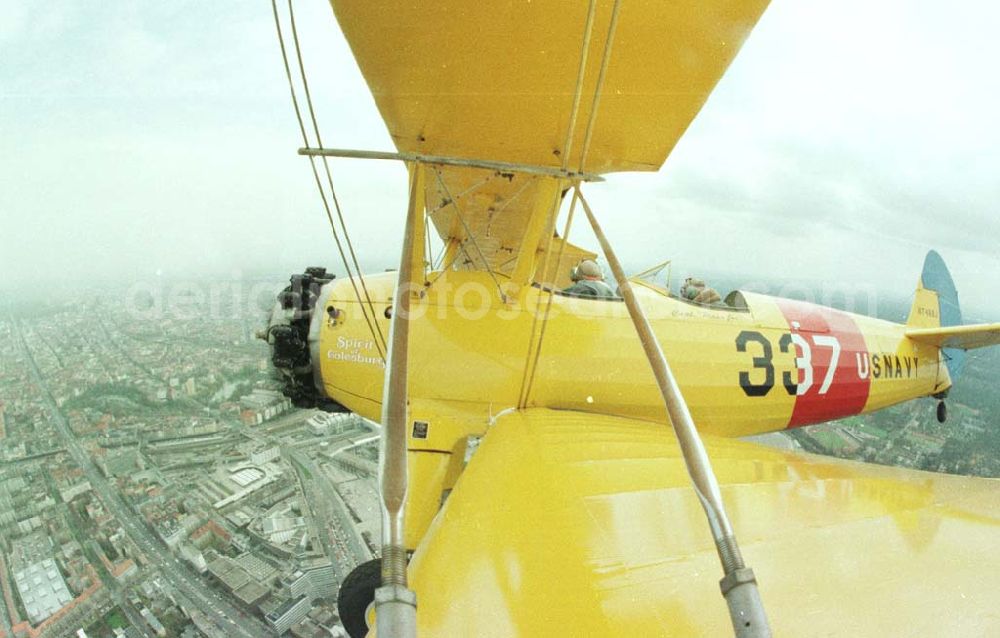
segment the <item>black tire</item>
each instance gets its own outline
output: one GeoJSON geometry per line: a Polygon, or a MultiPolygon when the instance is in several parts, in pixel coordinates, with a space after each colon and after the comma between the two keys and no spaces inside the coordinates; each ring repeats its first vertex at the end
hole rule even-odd
{"type": "Polygon", "coordinates": [[[369,630],[366,615],[369,605],[373,602],[375,589],[381,584],[381,559],[373,559],[356,567],[344,580],[339,590],[337,602],[341,622],[351,638],[365,638],[369,630]]]}
{"type": "Polygon", "coordinates": [[[947,409],[946,405],[944,401],[940,401],[937,405],[936,415],[938,422],[942,424],[946,422],[947,418],[947,409]]]}

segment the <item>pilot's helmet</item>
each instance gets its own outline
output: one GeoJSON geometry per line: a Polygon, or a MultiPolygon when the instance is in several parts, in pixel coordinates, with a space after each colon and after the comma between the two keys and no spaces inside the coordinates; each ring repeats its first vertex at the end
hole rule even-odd
{"type": "Polygon", "coordinates": [[[706,286],[705,282],[701,279],[689,277],[685,279],[684,283],[681,288],[681,297],[690,300],[694,300],[698,295],[706,286]]]}
{"type": "Polygon", "coordinates": [[[593,278],[603,279],[603,274],[597,263],[589,259],[585,259],[580,261],[578,265],[573,270],[571,277],[573,281],[578,281],[588,277],[593,278]]]}

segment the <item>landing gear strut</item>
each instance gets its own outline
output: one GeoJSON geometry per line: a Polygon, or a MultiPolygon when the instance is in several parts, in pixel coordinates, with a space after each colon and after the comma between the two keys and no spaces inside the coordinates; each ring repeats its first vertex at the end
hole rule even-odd
{"type": "Polygon", "coordinates": [[[947,408],[945,403],[942,399],[937,403],[936,414],[938,422],[942,424],[946,422],[947,418],[947,408]]]}

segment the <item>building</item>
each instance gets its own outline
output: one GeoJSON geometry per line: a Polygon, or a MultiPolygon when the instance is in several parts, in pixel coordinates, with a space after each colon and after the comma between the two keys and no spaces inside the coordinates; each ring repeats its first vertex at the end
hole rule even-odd
{"type": "Polygon", "coordinates": [[[232,592],[237,590],[251,582],[250,576],[231,559],[224,556],[220,556],[207,564],[207,568],[209,573],[221,582],[225,588],[232,592]]]}
{"type": "Polygon", "coordinates": [[[207,571],[216,578],[239,600],[248,607],[255,607],[268,598],[271,592],[269,584],[277,572],[272,565],[252,555],[245,554],[235,560],[209,552],[217,557],[208,564],[207,571]]]}
{"type": "Polygon", "coordinates": [[[274,630],[276,634],[280,635],[289,630],[291,626],[306,618],[311,607],[310,601],[307,596],[302,596],[295,598],[291,598],[279,606],[273,611],[265,614],[265,620],[270,627],[274,630]]]}
{"type": "Polygon", "coordinates": [[[257,581],[262,583],[269,584],[274,582],[279,574],[278,570],[270,561],[266,560],[260,555],[247,552],[242,554],[235,559],[235,562],[257,581]]]}
{"type": "Polygon", "coordinates": [[[221,486],[227,495],[212,503],[215,509],[219,510],[234,504],[252,494],[259,492],[258,497],[269,493],[264,488],[270,486],[274,487],[276,483],[283,473],[281,468],[272,463],[267,463],[260,466],[254,466],[240,465],[229,468],[225,477],[230,485],[221,486]]]}
{"type": "Polygon", "coordinates": [[[67,503],[71,501],[78,496],[92,489],[89,480],[84,479],[73,485],[65,488],[60,491],[60,495],[63,501],[67,503]]]}
{"type": "Polygon", "coordinates": [[[313,598],[332,598],[338,586],[338,580],[332,563],[325,557],[321,557],[303,562],[300,566],[303,571],[309,576],[311,594],[313,598]]]}
{"type": "Polygon", "coordinates": [[[359,473],[365,476],[374,477],[378,475],[378,466],[377,462],[353,453],[353,452],[340,449],[322,453],[328,458],[349,471],[359,473]]]}
{"type": "Polygon", "coordinates": [[[181,525],[174,521],[168,521],[156,528],[157,533],[168,547],[173,548],[177,547],[186,537],[186,531],[181,525]]]}
{"type": "Polygon", "coordinates": [[[142,461],[141,456],[135,448],[121,448],[108,452],[99,462],[101,468],[106,476],[112,477],[125,476],[139,469],[144,469],[144,465],[142,461]]]}
{"type": "Polygon", "coordinates": [[[233,592],[233,595],[245,605],[251,608],[256,606],[263,602],[270,594],[270,589],[256,582],[249,582],[233,592]]]}
{"type": "Polygon", "coordinates": [[[166,629],[155,615],[147,608],[142,608],[141,615],[157,636],[162,637],[166,636],[166,629]]]}
{"type": "Polygon", "coordinates": [[[310,430],[316,436],[338,435],[355,428],[360,424],[360,417],[352,413],[331,413],[319,412],[311,417],[307,422],[310,430]]]}
{"type": "Polygon", "coordinates": [[[280,456],[280,450],[278,446],[272,446],[263,449],[251,452],[250,457],[251,464],[259,465],[278,459],[280,456]]]}
{"type": "Polygon", "coordinates": [[[303,595],[307,596],[312,600],[319,598],[332,598],[337,588],[337,578],[332,563],[324,557],[304,561],[300,564],[300,568],[284,579],[282,583],[287,593],[293,598],[303,595]]]}
{"type": "Polygon", "coordinates": [[[239,400],[241,410],[241,419],[249,425],[259,424],[276,416],[290,409],[291,401],[279,392],[257,388],[239,400]]]}
{"type": "Polygon", "coordinates": [[[307,571],[310,576],[314,598],[333,598],[337,590],[339,585],[336,573],[334,567],[330,561],[324,559],[323,564],[315,567],[307,571]]]}
{"type": "Polygon", "coordinates": [[[190,537],[191,542],[197,549],[203,550],[214,544],[224,546],[228,546],[232,540],[232,535],[224,528],[213,520],[210,520],[192,533],[190,537]]]}
{"type": "Polygon", "coordinates": [[[15,583],[22,602],[32,624],[38,624],[51,616],[73,600],[60,571],[53,559],[49,558],[32,564],[26,568],[16,572],[14,576],[15,583]]]}
{"type": "Polygon", "coordinates": [[[310,594],[311,589],[308,576],[300,570],[297,570],[284,579],[282,583],[286,592],[292,597],[296,597],[310,594]]]}
{"type": "Polygon", "coordinates": [[[233,469],[230,473],[230,479],[240,487],[243,488],[265,477],[265,473],[262,469],[252,466],[245,466],[233,469]]]}
{"type": "Polygon", "coordinates": [[[181,557],[190,563],[199,573],[204,574],[207,570],[207,563],[203,554],[196,546],[186,542],[180,545],[180,553],[181,557]]]}

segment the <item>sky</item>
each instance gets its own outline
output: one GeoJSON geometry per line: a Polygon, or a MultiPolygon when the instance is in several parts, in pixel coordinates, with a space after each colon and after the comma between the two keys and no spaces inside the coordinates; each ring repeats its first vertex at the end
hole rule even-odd
{"type": "MultiPolygon", "coordinates": [[[[1000,42],[994,37],[1000,5],[969,0],[956,7],[933,1],[774,0],[705,107],[659,173],[618,175],[586,189],[620,255],[636,266],[671,258],[677,274],[734,273],[753,281],[794,278],[820,282],[857,282],[905,294],[914,288],[926,250],[936,247],[949,264],[966,308],[1000,319],[1000,215],[995,214],[1000,187],[1000,87],[1000,42]]],[[[40,2],[0,1],[0,293],[57,282],[120,281],[138,278],[273,273],[279,278],[310,264],[337,264],[336,253],[307,161],[295,154],[300,141],[274,30],[270,2],[40,2]]],[[[327,146],[392,150],[390,138],[325,1],[297,0],[295,6],[310,82],[327,146]]],[[[396,264],[406,203],[406,174],[399,164],[338,160],[334,165],[339,197],[362,262],[375,271],[396,264]]],[[[596,249],[580,225],[573,236],[596,249]]]]}

